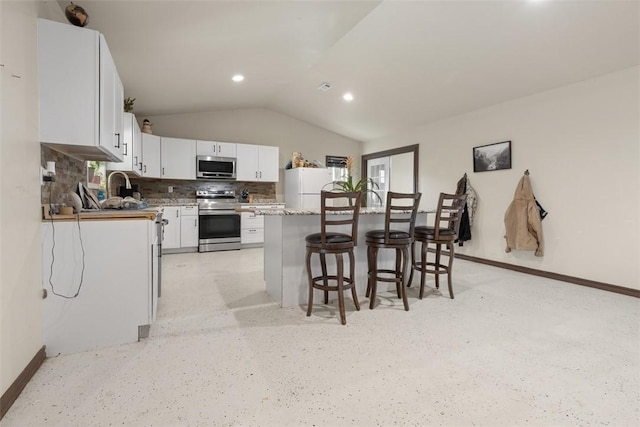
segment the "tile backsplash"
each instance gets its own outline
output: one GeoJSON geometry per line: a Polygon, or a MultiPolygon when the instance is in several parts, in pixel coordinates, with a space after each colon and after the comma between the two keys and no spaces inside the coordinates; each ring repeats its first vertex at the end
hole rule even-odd
{"type": "Polygon", "coordinates": [[[47,182],[41,186],[41,203],[59,203],[68,192],[76,192],[77,187],[79,182],[87,184],[87,175],[86,164],[84,161],[78,160],[56,151],[44,145],[41,145],[41,165],[45,168],[48,161],[56,161],[56,169],[55,182],[47,182]]]}
{"type": "Polygon", "coordinates": [[[196,190],[217,189],[226,189],[235,190],[239,196],[242,190],[246,190],[257,199],[276,199],[276,183],[270,183],[230,181],[188,180],[169,180],[130,178],[131,184],[139,184],[142,198],[151,199],[163,199],[167,198],[186,199],[195,199],[196,190]],[[172,187],[173,192],[169,194],[169,187],[172,187]]]}
{"type": "MultiPolygon", "coordinates": [[[[242,190],[246,190],[256,199],[276,199],[276,183],[247,182],[233,181],[187,180],[166,180],[130,177],[131,184],[139,184],[142,199],[195,199],[195,190],[213,189],[234,189],[239,196],[242,190]],[[173,191],[169,194],[169,186],[173,191]]],[[[87,171],[86,162],[78,160],[56,151],[44,145],[41,145],[41,165],[46,166],[46,161],[56,161],[56,181],[52,183],[45,183],[41,188],[41,203],[60,203],[67,192],[76,192],[79,181],[87,185],[87,171]]],[[[124,185],[124,180],[116,174],[112,180],[114,190],[120,185],[124,185]]],[[[112,193],[117,195],[117,189],[112,193]]]]}

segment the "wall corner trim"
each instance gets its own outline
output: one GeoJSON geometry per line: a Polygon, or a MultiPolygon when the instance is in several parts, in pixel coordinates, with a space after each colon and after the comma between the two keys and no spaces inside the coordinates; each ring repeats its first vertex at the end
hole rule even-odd
{"type": "Polygon", "coordinates": [[[3,418],[18,397],[31,379],[33,377],[44,361],[46,357],[45,350],[45,346],[42,346],[29,363],[11,385],[3,394],[0,399],[0,420],[3,418]]]}

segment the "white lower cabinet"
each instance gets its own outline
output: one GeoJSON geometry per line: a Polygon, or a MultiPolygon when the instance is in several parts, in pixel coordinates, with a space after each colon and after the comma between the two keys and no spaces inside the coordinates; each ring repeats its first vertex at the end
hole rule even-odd
{"type": "Polygon", "coordinates": [[[181,229],[180,206],[165,206],[163,209],[163,219],[167,221],[164,227],[162,242],[162,246],[163,250],[180,248],[180,235],[181,229]]]}
{"type": "Polygon", "coordinates": [[[43,336],[48,357],[139,341],[140,328],[153,323],[156,314],[158,291],[158,260],[157,247],[158,239],[155,221],[146,219],[125,220],[92,220],[44,222],[41,227],[42,257],[42,286],[47,295],[42,301],[43,336]]]}
{"type": "Polygon", "coordinates": [[[162,241],[162,247],[163,253],[192,251],[198,247],[199,222],[198,219],[198,206],[165,206],[163,209],[163,218],[168,221],[164,227],[164,237],[162,241]]]}
{"type": "Polygon", "coordinates": [[[199,224],[198,219],[198,206],[181,206],[181,219],[180,242],[180,248],[193,248],[198,247],[199,224]]]}
{"type": "MultiPolygon", "coordinates": [[[[257,215],[251,212],[241,212],[241,244],[248,246],[261,246],[264,242],[264,215],[257,215]]],[[[253,209],[281,209],[286,206],[283,204],[277,204],[273,205],[251,205],[242,208],[253,209]]]]}

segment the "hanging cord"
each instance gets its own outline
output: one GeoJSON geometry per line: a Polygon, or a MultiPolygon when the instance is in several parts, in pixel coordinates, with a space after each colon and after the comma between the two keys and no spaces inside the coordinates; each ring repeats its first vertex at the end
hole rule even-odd
{"type": "Polygon", "coordinates": [[[75,299],[79,294],[83,284],[85,265],[85,254],[80,225],[80,217],[78,211],[77,218],[77,224],[81,249],[82,251],[82,266],[80,280],[76,293],[72,296],[60,294],[56,292],[52,281],[53,271],[53,267],[55,260],[55,231],[53,215],[52,194],[52,187],[50,182],[49,184],[49,203],[52,233],[52,246],[51,251],[52,259],[50,269],[49,283],[53,294],[60,297],[68,299],[75,299]]]}

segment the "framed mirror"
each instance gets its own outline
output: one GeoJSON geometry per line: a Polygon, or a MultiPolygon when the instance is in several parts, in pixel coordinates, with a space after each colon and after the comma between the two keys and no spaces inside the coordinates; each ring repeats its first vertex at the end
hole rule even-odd
{"type": "Polygon", "coordinates": [[[361,170],[363,179],[371,178],[378,186],[378,193],[382,202],[370,194],[366,201],[366,206],[371,207],[378,207],[385,206],[386,202],[386,195],[388,191],[407,193],[413,193],[418,191],[418,182],[419,144],[407,146],[364,155],[362,157],[362,163],[361,170]]]}

